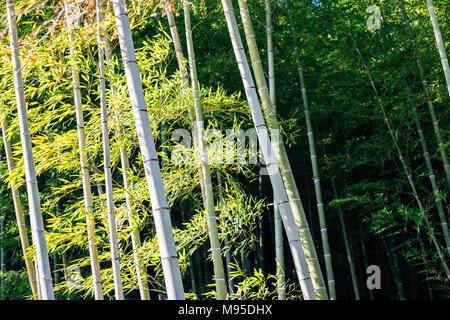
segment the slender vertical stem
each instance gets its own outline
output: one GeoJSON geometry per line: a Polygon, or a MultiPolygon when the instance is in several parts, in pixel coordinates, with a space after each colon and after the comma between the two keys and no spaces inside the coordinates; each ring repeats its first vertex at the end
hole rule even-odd
{"type": "Polygon", "coordinates": [[[319,171],[315,146],[314,136],[312,127],[309,107],[303,69],[301,62],[299,50],[296,38],[296,31],[289,6],[287,5],[287,7],[290,23],[292,35],[294,42],[294,51],[297,63],[304,110],[310,154],[312,168],[318,214],[319,218],[320,231],[322,242],[327,278],[328,288],[331,301],[336,299],[335,283],[330,250],[329,248],[328,233],[326,222],[326,218],[322,196],[322,190],[320,182],[319,171]]]}
{"type": "MultiPolygon", "coordinates": [[[[25,222],[25,218],[18,188],[13,185],[11,189],[13,201],[19,233],[23,258],[24,259],[29,281],[34,299],[38,299],[36,276],[35,270],[32,259],[25,256],[27,251],[30,246],[25,222]]],[[[14,167],[14,161],[12,157],[12,152],[10,143],[7,136],[7,122],[6,116],[2,123],[2,133],[8,169],[10,176],[14,167]]],[[[0,114],[3,112],[0,110],[0,114]]]]}
{"type": "Polygon", "coordinates": [[[124,0],[113,0],[114,11],[119,38],[119,42],[122,55],[129,92],[131,100],[141,153],[149,191],[154,219],[159,246],[168,299],[173,300],[184,300],[184,291],[175,243],[172,228],[171,220],[155,146],[140,76],[138,68],[128,15],[124,0]]]}
{"type": "MultiPolygon", "coordinates": [[[[338,204],[337,209],[338,209],[339,219],[340,221],[342,234],[346,251],[347,259],[350,269],[351,278],[355,297],[356,300],[360,300],[360,296],[355,266],[354,260],[352,255],[350,243],[346,226],[343,213],[340,204],[338,204]]],[[[325,152],[323,152],[327,169],[329,174],[332,186],[334,198],[338,199],[339,197],[334,177],[331,172],[327,157],[325,152]]]]}
{"type": "MultiPolygon", "coordinates": [[[[183,80],[182,86],[182,90],[188,90],[191,86],[189,79],[189,74],[186,69],[184,65],[184,60],[185,60],[181,43],[172,9],[170,2],[170,0],[165,0],[165,11],[169,25],[171,36],[173,42],[178,63],[178,67],[183,80]]],[[[192,125],[192,133],[194,148],[194,150],[198,150],[199,146],[198,138],[198,134],[196,132],[196,128],[194,116],[194,106],[190,105],[188,109],[188,114],[190,121],[192,125]]],[[[198,162],[197,167],[200,179],[200,186],[202,194],[203,202],[206,207],[205,183],[203,180],[203,175],[201,166],[201,162],[198,162]]]]}
{"type": "MultiPolygon", "coordinates": [[[[94,295],[96,300],[103,300],[103,294],[97,248],[95,237],[95,223],[93,215],[93,209],[89,170],[86,151],[86,141],[82,106],[80,82],[79,77],[79,72],[75,63],[73,61],[72,66],[72,77],[74,100],[76,116],[78,136],[79,152],[83,189],[84,203],[86,214],[86,218],[90,259],[93,282],[94,295]]],[[[74,42],[75,41],[73,31],[73,7],[66,2],[65,3],[66,17],[69,34],[69,42],[71,43],[70,52],[73,59],[77,53],[74,42]]]]}
{"type": "Polygon", "coordinates": [[[450,69],[448,59],[445,48],[442,36],[436,15],[432,0],[426,0],[427,5],[436,41],[445,77],[447,85],[448,92],[450,97],[450,69]]]}
{"type": "MultiPolygon", "coordinates": [[[[228,281],[228,286],[230,294],[233,293],[234,289],[234,282],[230,275],[231,271],[230,267],[231,259],[230,248],[228,248],[228,235],[226,234],[224,238],[224,245],[227,249],[226,250],[226,266],[228,281]]],[[[219,169],[217,167],[216,172],[216,173],[218,181],[219,201],[221,213],[223,212],[224,205],[223,196],[223,191],[222,180],[219,169]]]]}
{"type": "MultiPolygon", "coordinates": [[[[274,210],[275,243],[277,273],[278,300],[284,300],[286,297],[286,292],[284,284],[285,279],[284,249],[281,218],[278,208],[274,202],[273,208],[274,210]]],[[[270,100],[275,118],[276,116],[276,98],[275,75],[274,59],[273,40],[272,35],[273,31],[272,24],[272,17],[271,0],[265,0],[266,24],[267,49],[268,55],[269,92],[270,100]]],[[[276,151],[279,155],[279,150],[276,151]]]]}
{"type": "Polygon", "coordinates": [[[22,77],[22,70],[19,55],[19,49],[16,22],[15,7],[14,0],[7,0],[6,3],[10,40],[11,56],[13,69],[16,101],[19,121],[20,135],[23,153],[27,191],[29,206],[32,237],[36,252],[37,267],[39,271],[39,281],[42,292],[42,300],[54,300],[54,296],[52,284],[51,271],[45,238],[44,226],[39,195],[38,185],[34,165],[31,140],[28,121],[27,110],[24,91],[24,85],[22,77]]]}
{"type": "Polygon", "coordinates": [[[196,62],[192,35],[189,5],[187,1],[183,1],[187,44],[189,60],[189,65],[193,95],[196,122],[196,130],[201,162],[203,177],[206,202],[206,207],[209,235],[212,253],[212,256],[218,301],[227,299],[227,291],[223,263],[220,248],[220,243],[217,225],[217,218],[215,212],[215,208],[209,163],[203,132],[204,129],[203,110],[200,99],[200,89],[197,75],[196,62]]]}
{"type": "Polygon", "coordinates": [[[103,14],[102,10],[103,0],[96,0],[96,12],[98,28],[97,42],[98,44],[98,59],[99,81],[99,86],[100,100],[103,148],[104,163],[105,179],[106,199],[109,233],[109,237],[114,284],[115,294],[116,300],[124,300],[123,288],[120,271],[119,253],[117,239],[117,231],[114,210],[114,206],[112,182],[111,162],[110,157],[110,149],[108,125],[105,78],[104,63],[104,49],[105,41],[103,35],[104,32],[102,26],[103,14]]]}
{"type": "Polygon", "coordinates": [[[310,274],[295,222],[280,172],[279,168],[260,106],[252,75],[247,60],[234,13],[232,4],[230,0],[222,0],[222,4],[235,56],[240,72],[249,106],[259,142],[261,146],[263,158],[264,158],[272,185],[275,192],[274,196],[275,200],[274,202],[278,205],[291,250],[295,267],[303,295],[306,300],[315,300],[316,298],[310,274]]]}
{"type": "MultiPolygon", "coordinates": [[[[146,277],[147,272],[145,266],[140,261],[141,241],[138,227],[132,218],[132,206],[130,196],[130,191],[131,185],[129,177],[130,169],[129,159],[128,157],[125,138],[119,145],[123,183],[125,191],[125,201],[127,209],[127,214],[128,222],[131,228],[131,237],[133,257],[141,300],[150,300],[150,294],[146,277]]],[[[107,38],[105,38],[105,50],[106,62],[112,61],[111,60],[112,53],[110,44],[107,38]]],[[[119,137],[124,137],[123,127],[121,123],[120,115],[116,113],[117,121],[117,133],[119,137]]],[[[113,84],[111,87],[112,100],[115,101],[116,89],[113,84]]]]}
{"type": "MultiPolygon", "coordinates": [[[[281,175],[295,221],[297,230],[301,239],[304,252],[310,272],[317,299],[328,299],[327,293],[312,237],[310,232],[308,223],[301,201],[287,154],[282,140],[279,136],[279,126],[276,117],[275,109],[272,105],[270,94],[266,82],[262,65],[248,8],[246,1],[240,1],[239,4],[246,38],[259,95],[261,99],[263,111],[271,133],[271,137],[274,153],[281,171],[281,175]]],[[[276,201],[273,206],[276,207],[276,201]]]]}

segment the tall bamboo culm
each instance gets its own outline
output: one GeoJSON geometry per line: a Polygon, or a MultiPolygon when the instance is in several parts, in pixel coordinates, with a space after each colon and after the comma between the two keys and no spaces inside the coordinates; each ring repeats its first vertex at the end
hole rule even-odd
{"type": "Polygon", "coordinates": [[[400,148],[398,144],[398,140],[387,117],[384,106],[380,97],[378,91],[372,78],[371,74],[359,49],[356,45],[356,42],[353,38],[352,34],[350,32],[349,35],[353,40],[355,44],[355,49],[361,61],[364,70],[369,80],[371,86],[373,90],[385,123],[387,127],[397,153],[397,155],[402,166],[404,173],[406,176],[414,198],[417,203],[419,210],[423,213],[425,225],[431,239],[435,247],[444,269],[448,278],[450,279],[450,270],[448,267],[446,260],[442,251],[441,246],[437,240],[431,225],[428,219],[426,210],[424,208],[421,200],[419,196],[413,180],[409,169],[404,158],[400,148]]]}
{"type": "Polygon", "coordinates": [[[10,41],[11,55],[14,79],[16,102],[19,122],[20,136],[23,153],[30,219],[33,244],[35,245],[37,268],[39,272],[38,280],[41,291],[41,300],[54,300],[54,296],[51,273],[45,236],[44,226],[39,195],[38,185],[35,171],[29,127],[22,75],[17,32],[14,0],[7,0],[6,2],[10,41]]]}
{"type": "MultiPolygon", "coordinates": [[[[277,269],[276,274],[277,276],[278,300],[285,300],[286,296],[286,290],[284,285],[285,279],[285,272],[284,249],[283,241],[282,224],[279,210],[274,201],[273,209],[274,211],[275,245],[275,253],[277,269]]],[[[272,32],[273,34],[271,0],[265,0],[266,26],[268,68],[270,101],[273,109],[274,117],[276,117],[276,97],[275,74],[274,60],[273,41],[272,32]]],[[[280,150],[276,150],[277,154],[279,154],[280,150]]],[[[273,136],[271,140],[275,140],[273,136]]]]}
{"type": "Polygon", "coordinates": [[[104,48],[105,46],[104,31],[102,27],[103,15],[103,0],[96,0],[96,13],[98,28],[97,42],[98,44],[98,59],[99,81],[100,104],[101,112],[102,139],[103,143],[104,169],[105,178],[106,200],[109,233],[109,237],[114,286],[116,300],[124,300],[123,288],[121,278],[118,246],[117,239],[117,230],[114,211],[114,206],[112,180],[110,153],[107,107],[104,62],[104,48]]]}
{"type": "Polygon", "coordinates": [[[183,2],[187,44],[189,61],[189,65],[193,95],[195,113],[197,140],[199,148],[200,157],[203,175],[204,187],[206,202],[206,210],[208,218],[208,228],[211,247],[217,295],[218,300],[225,300],[227,297],[227,289],[224,270],[223,261],[220,248],[220,243],[217,225],[217,218],[215,212],[215,207],[208,156],[206,149],[203,133],[204,129],[203,110],[200,99],[200,89],[197,74],[195,54],[192,34],[190,14],[189,3],[185,0],[183,2]]]}
{"type": "MultiPolygon", "coordinates": [[[[266,120],[271,131],[273,148],[280,168],[282,177],[289,201],[290,206],[293,213],[296,225],[301,241],[312,279],[317,299],[324,300],[328,298],[314,244],[304,210],[302,206],[301,201],[287,154],[283,143],[279,135],[280,130],[277,122],[275,110],[272,104],[270,94],[267,86],[263,69],[251,21],[250,15],[246,1],[240,1],[239,4],[251,60],[257,86],[266,120]]],[[[273,206],[276,207],[276,201],[273,206]]]]}
{"type": "MultiPolygon", "coordinates": [[[[184,65],[185,57],[184,58],[183,48],[180,39],[171,5],[170,0],[164,0],[164,7],[168,22],[172,40],[174,45],[176,55],[178,63],[178,67],[183,80],[182,86],[182,90],[186,90],[191,88],[191,84],[189,80],[189,74],[186,69],[184,65]]],[[[198,150],[199,146],[198,145],[197,137],[194,114],[194,106],[190,105],[188,109],[188,115],[192,126],[191,133],[193,138],[194,150],[198,150]]],[[[206,208],[206,201],[205,189],[202,170],[200,162],[199,161],[197,168],[200,180],[200,185],[202,196],[203,202],[206,208]]]]}
{"type": "MultiPolygon", "coordinates": [[[[26,268],[29,282],[32,290],[33,298],[36,300],[38,296],[36,279],[36,275],[32,259],[25,256],[27,251],[30,246],[25,222],[25,216],[23,210],[22,203],[21,203],[19,190],[14,186],[12,186],[11,189],[16,218],[17,223],[19,231],[19,235],[21,243],[22,253],[26,268]]],[[[10,143],[7,136],[7,121],[6,115],[2,122],[2,133],[7,163],[9,174],[11,174],[14,167],[14,161],[12,157],[12,152],[10,143]]],[[[0,116],[2,112],[0,109],[0,116]]]]}
{"type": "MultiPolygon", "coordinates": [[[[360,296],[357,277],[354,260],[352,254],[350,243],[346,226],[343,212],[339,203],[337,207],[341,228],[342,235],[344,240],[345,249],[346,249],[347,260],[350,268],[350,272],[354,294],[356,300],[360,300],[360,296]]],[[[334,199],[338,199],[339,197],[334,177],[331,171],[326,152],[324,147],[322,145],[322,150],[324,157],[326,166],[330,179],[332,187],[334,199]]]]}
{"type": "Polygon", "coordinates": [[[272,186],[275,192],[274,196],[276,205],[278,206],[281,215],[291,251],[296,271],[303,295],[306,300],[315,300],[316,298],[310,274],[295,222],[280,172],[279,168],[260,106],[252,75],[247,60],[234,13],[232,4],[230,0],[222,0],[222,4],[236,60],[238,65],[253,121],[261,148],[263,157],[267,167],[272,186]]]}
{"type": "Polygon", "coordinates": [[[420,77],[426,98],[429,111],[433,125],[433,127],[442,161],[447,182],[450,187],[450,166],[447,155],[441,135],[438,121],[435,110],[434,105],[431,98],[429,89],[427,81],[424,72],[418,49],[416,44],[415,37],[406,9],[402,0],[399,0],[400,7],[407,27],[409,38],[410,38],[413,50],[420,77]]]}
{"type": "Polygon", "coordinates": [[[442,66],[446,81],[448,92],[450,97],[450,69],[448,59],[445,48],[442,36],[436,15],[436,14],[432,0],[426,0],[426,2],[430,17],[437,45],[441,61],[442,66]]]}
{"type": "MultiPolygon", "coordinates": [[[[283,143],[278,134],[279,128],[276,117],[276,109],[271,100],[275,98],[275,90],[269,92],[265,79],[264,73],[259,53],[254,34],[250,16],[246,2],[241,1],[240,4],[243,21],[253,69],[258,90],[262,103],[263,110],[269,127],[272,131],[272,138],[274,142],[274,147],[278,162],[281,169],[281,173],[299,234],[308,264],[317,298],[323,300],[328,299],[327,293],[314,244],[304,210],[301,201],[287,154],[283,143]]],[[[269,82],[274,88],[274,75],[269,82]]],[[[274,207],[277,207],[275,202],[274,207]]]]}
{"type": "Polygon", "coordinates": [[[169,210],[164,188],[159,164],[149,118],[134,48],[130,25],[126,7],[124,0],[113,0],[114,12],[119,41],[133,112],[145,172],[148,186],[160,252],[168,299],[173,300],[184,300],[184,290],[178,260],[177,252],[175,244],[169,210]]]}
{"type": "MultiPolygon", "coordinates": [[[[86,140],[84,126],[84,121],[82,107],[81,91],[79,77],[79,72],[76,65],[73,59],[72,63],[72,81],[77,125],[79,152],[81,172],[83,186],[84,204],[86,212],[86,218],[89,250],[91,269],[93,281],[93,289],[95,300],[103,300],[103,294],[98,255],[95,237],[95,226],[90,179],[89,168],[86,151],[86,140]]],[[[75,59],[77,53],[73,31],[75,22],[74,19],[74,6],[78,5],[65,2],[65,6],[67,25],[69,34],[70,50],[71,58],[75,59]]]]}
{"type": "Polygon", "coordinates": [[[297,63],[300,82],[300,87],[302,95],[307,132],[313,177],[317,207],[319,218],[320,231],[322,242],[327,278],[328,288],[331,301],[336,299],[335,283],[330,250],[329,248],[328,233],[326,222],[326,218],[322,196],[322,191],[320,181],[318,165],[313,132],[311,121],[310,112],[304,77],[303,67],[301,63],[300,55],[296,35],[296,31],[289,5],[286,5],[287,7],[294,46],[294,51],[297,63]]]}
{"type": "MultiPolygon", "coordinates": [[[[130,190],[131,186],[129,177],[130,167],[125,138],[121,142],[119,147],[123,182],[123,186],[126,191],[125,194],[125,201],[127,209],[127,214],[128,222],[132,230],[130,236],[132,245],[133,257],[141,300],[150,300],[150,294],[146,277],[146,268],[140,261],[141,241],[139,231],[139,227],[137,226],[132,218],[132,208],[130,196],[130,190]]],[[[112,55],[110,43],[106,37],[105,40],[105,48],[106,64],[110,61],[112,55]]],[[[117,121],[117,133],[119,137],[124,137],[123,127],[121,123],[120,112],[116,113],[117,121]]],[[[112,84],[111,89],[112,100],[115,101],[116,89],[112,84]]]]}

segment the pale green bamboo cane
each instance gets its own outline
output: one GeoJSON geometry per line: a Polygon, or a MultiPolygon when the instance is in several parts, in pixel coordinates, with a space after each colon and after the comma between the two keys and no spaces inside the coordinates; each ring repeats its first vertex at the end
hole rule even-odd
{"type": "MultiPolygon", "coordinates": [[[[170,0],[165,0],[165,11],[169,25],[171,36],[173,42],[178,63],[178,67],[183,80],[182,86],[182,90],[188,90],[191,86],[189,79],[189,75],[183,63],[185,59],[180,39],[172,9],[170,4],[170,0]]],[[[191,133],[193,138],[194,150],[198,150],[198,134],[196,133],[196,129],[194,115],[194,106],[190,105],[188,109],[188,114],[190,121],[192,125],[192,129],[191,133]]],[[[206,206],[205,183],[203,180],[203,175],[200,161],[196,161],[197,169],[199,174],[200,180],[200,186],[204,205],[206,206]]]]}
{"type": "MultiPolygon", "coordinates": [[[[26,228],[25,219],[19,191],[16,186],[12,186],[11,189],[16,218],[17,223],[19,231],[19,235],[21,243],[22,255],[24,260],[31,289],[32,289],[33,298],[36,300],[38,297],[36,277],[35,268],[33,262],[31,258],[25,256],[27,251],[30,246],[26,228]]],[[[10,143],[7,136],[7,121],[5,116],[2,122],[2,133],[8,169],[10,176],[14,167],[14,161],[12,157],[12,152],[10,143]]],[[[0,109],[0,116],[2,112],[0,109]]]]}
{"type": "Polygon", "coordinates": [[[445,48],[442,36],[439,25],[437,19],[436,14],[432,0],[426,0],[427,6],[429,13],[438,49],[445,78],[449,95],[450,97],[450,69],[448,59],[445,48]]]}
{"type": "Polygon", "coordinates": [[[138,134],[138,138],[145,171],[159,245],[161,259],[168,299],[173,300],[185,300],[182,280],[172,228],[169,209],[163,183],[155,145],[150,123],[141,80],[138,68],[130,25],[125,2],[124,0],[113,0],[114,11],[120,47],[130,96],[133,109],[133,113],[138,134]]]}
{"type": "Polygon", "coordinates": [[[329,246],[327,225],[326,224],[326,219],[322,195],[316,151],[314,138],[307,95],[303,69],[301,61],[296,36],[296,32],[289,6],[286,5],[288,12],[291,30],[294,43],[294,51],[297,63],[300,82],[300,87],[302,95],[307,132],[310,153],[311,163],[313,174],[313,178],[315,189],[316,199],[322,243],[326,270],[328,287],[330,297],[331,301],[336,299],[335,283],[331,257],[329,246]]]}
{"type": "Polygon", "coordinates": [[[235,56],[240,72],[249,106],[259,142],[261,146],[263,156],[275,194],[275,203],[278,205],[291,250],[295,267],[303,295],[306,300],[315,300],[316,298],[314,289],[310,274],[297,229],[296,229],[294,217],[289,202],[280,172],[278,164],[265,123],[259,102],[252,75],[247,60],[238,28],[232,5],[230,0],[222,0],[222,4],[235,56]]]}
{"type": "Polygon", "coordinates": [[[407,86],[408,95],[408,99],[410,103],[413,112],[413,116],[416,127],[421,143],[422,151],[425,161],[428,172],[428,175],[432,188],[436,206],[438,210],[438,213],[443,233],[447,248],[450,255],[450,238],[447,221],[442,203],[440,191],[437,184],[428,149],[419,118],[416,106],[411,102],[410,95],[410,91],[407,86]]]}
{"type": "MultiPolygon", "coordinates": [[[[86,139],[85,135],[83,113],[82,108],[81,91],[79,77],[79,72],[75,63],[72,63],[72,77],[74,100],[76,115],[78,138],[80,163],[83,187],[84,203],[86,213],[86,217],[88,240],[89,251],[93,283],[93,289],[95,300],[103,300],[103,294],[98,255],[95,237],[95,223],[93,213],[92,195],[91,191],[89,170],[86,151],[86,139]]],[[[73,58],[76,53],[73,31],[73,22],[71,16],[73,8],[65,1],[66,19],[69,33],[70,53],[73,58]]]]}
{"type": "Polygon", "coordinates": [[[450,166],[444,145],[441,135],[438,120],[435,111],[433,102],[432,102],[427,82],[422,65],[419,53],[409,18],[405,9],[404,2],[401,0],[399,2],[404,19],[407,26],[409,38],[410,38],[417,66],[418,66],[419,74],[422,84],[427,102],[428,107],[431,118],[433,125],[433,127],[444,168],[446,179],[449,186],[450,186],[450,166]]]}
{"type": "Polygon", "coordinates": [[[240,0],[239,3],[242,18],[253,69],[258,90],[262,103],[263,110],[272,134],[273,147],[281,169],[281,173],[292,211],[295,217],[297,229],[302,240],[302,246],[304,250],[316,294],[316,299],[328,299],[320,267],[306,217],[303,209],[289,161],[282,139],[279,138],[279,128],[278,124],[267,86],[261,61],[246,1],[240,0]]]}
{"type": "MultiPolygon", "coordinates": [[[[133,257],[141,300],[150,300],[150,294],[147,282],[145,268],[140,261],[141,241],[138,227],[132,218],[132,208],[130,196],[130,191],[131,185],[129,177],[130,167],[125,140],[124,138],[119,146],[120,152],[122,175],[125,192],[125,201],[127,209],[127,216],[129,224],[132,230],[130,235],[132,244],[133,257]]],[[[111,51],[110,43],[105,36],[105,54],[107,64],[111,59],[112,54],[111,51]]],[[[123,127],[120,119],[120,115],[116,114],[117,122],[117,133],[119,137],[124,137],[123,127]]],[[[111,87],[112,100],[115,101],[116,93],[116,89],[113,84],[111,87]]]]}
{"type": "MultiPolygon", "coordinates": [[[[226,266],[228,281],[228,286],[230,294],[232,294],[234,290],[234,282],[232,278],[231,277],[231,270],[230,266],[231,260],[230,248],[228,248],[228,235],[226,234],[224,238],[224,246],[227,248],[225,257],[226,259],[226,266]]],[[[223,191],[222,180],[219,169],[217,167],[216,169],[216,173],[218,181],[219,202],[220,206],[221,214],[223,211],[224,206],[223,195],[223,191]]]]}
{"type": "Polygon", "coordinates": [[[193,94],[196,123],[196,130],[202,168],[204,185],[206,202],[206,210],[208,218],[208,229],[211,246],[217,294],[218,301],[227,299],[227,292],[224,269],[220,248],[220,243],[217,225],[217,218],[215,212],[215,208],[208,156],[206,149],[203,133],[204,128],[203,111],[200,99],[200,89],[197,74],[196,63],[191,26],[189,3],[185,0],[183,2],[187,44],[189,60],[189,65],[193,94]]]}
{"type": "Polygon", "coordinates": [[[11,56],[14,78],[15,93],[19,123],[20,135],[23,153],[25,172],[32,236],[33,243],[35,246],[37,265],[39,272],[38,277],[43,300],[54,300],[51,272],[48,255],[42,214],[37,179],[34,164],[31,141],[24,90],[24,86],[21,67],[17,32],[14,0],[7,0],[6,3],[10,42],[11,56]]]}
{"type": "MultiPolygon", "coordinates": [[[[284,285],[285,279],[285,273],[284,250],[281,217],[278,208],[274,202],[273,208],[274,210],[275,245],[275,252],[277,268],[276,275],[277,273],[277,291],[279,300],[285,300],[286,296],[286,289],[284,285]]],[[[276,98],[275,75],[273,43],[273,39],[272,35],[273,31],[272,24],[272,17],[271,0],[265,0],[266,24],[267,49],[268,55],[269,92],[270,100],[275,118],[276,116],[276,98]]],[[[276,150],[277,154],[279,154],[279,150],[276,150]]]]}
{"type": "Polygon", "coordinates": [[[103,36],[104,32],[102,25],[103,15],[102,0],[96,0],[96,13],[98,28],[97,42],[98,44],[98,60],[100,101],[101,115],[103,149],[106,199],[108,221],[109,237],[114,285],[115,296],[116,300],[124,300],[124,296],[120,270],[119,253],[117,238],[117,230],[114,209],[111,165],[110,154],[110,145],[109,140],[108,121],[105,78],[104,63],[104,51],[105,41],[103,36]]]}

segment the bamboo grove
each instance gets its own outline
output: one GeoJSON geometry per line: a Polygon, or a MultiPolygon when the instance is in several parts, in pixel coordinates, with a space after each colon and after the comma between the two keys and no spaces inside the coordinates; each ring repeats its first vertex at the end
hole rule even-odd
{"type": "Polygon", "coordinates": [[[450,169],[448,162],[449,132],[450,72],[447,55],[450,37],[449,4],[443,0],[263,0],[131,0],[5,0],[0,7],[0,115],[2,138],[0,145],[0,299],[68,300],[86,299],[105,300],[261,299],[298,300],[448,299],[450,292],[450,238],[448,228],[450,169]],[[372,266],[381,269],[381,288],[370,287],[368,277],[372,266]]]}

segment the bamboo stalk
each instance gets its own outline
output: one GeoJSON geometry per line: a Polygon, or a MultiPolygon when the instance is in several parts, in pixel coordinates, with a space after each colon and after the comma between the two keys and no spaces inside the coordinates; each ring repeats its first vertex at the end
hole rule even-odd
{"type": "MultiPolygon", "coordinates": [[[[30,246],[25,223],[25,218],[18,188],[12,185],[11,189],[16,218],[21,244],[22,254],[25,264],[27,272],[28,277],[34,300],[38,299],[36,276],[35,270],[32,259],[25,256],[26,253],[30,246]]],[[[6,116],[2,122],[2,133],[8,169],[10,176],[14,167],[14,162],[12,156],[11,146],[9,141],[7,137],[7,122],[6,116]]],[[[0,114],[3,112],[0,110],[0,114]]]]}
{"type": "MultiPolygon", "coordinates": [[[[356,300],[360,300],[360,296],[356,272],[355,268],[355,264],[353,260],[350,243],[346,226],[343,213],[340,204],[338,204],[337,207],[340,222],[341,226],[341,230],[344,241],[346,251],[347,259],[349,265],[353,289],[356,300]]],[[[332,175],[327,156],[324,149],[324,152],[323,152],[327,169],[329,174],[332,186],[334,198],[337,199],[339,198],[335,181],[334,176],[332,175]]]]}
{"type": "Polygon", "coordinates": [[[304,110],[308,140],[315,191],[317,208],[319,217],[320,232],[321,236],[326,270],[329,295],[331,300],[336,300],[336,293],[334,275],[328,238],[328,232],[326,223],[326,219],[322,195],[322,190],[320,182],[319,171],[315,146],[314,136],[312,127],[309,107],[302,63],[301,62],[296,36],[295,26],[293,22],[292,15],[288,4],[286,5],[288,12],[292,35],[294,43],[294,51],[297,63],[304,110]]]}
{"type": "Polygon", "coordinates": [[[258,90],[262,103],[263,110],[272,135],[273,147],[279,166],[281,169],[281,174],[288,197],[291,209],[294,215],[298,232],[302,241],[302,246],[308,263],[308,267],[310,271],[317,299],[328,299],[320,267],[306,217],[303,209],[289,161],[284,145],[278,134],[279,128],[275,111],[271,102],[270,94],[267,86],[261,61],[251,21],[250,15],[246,1],[240,0],[239,3],[242,18],[253,69],[258,90]]]}
{"type": "Polygon", "coordinates": [[[15,7],[14,0],[7,0],[6,2],[12,63],[13,69],[16,101],[19,121],[20,135],[23,153],[30,215],[30,221],[32,233],[32,237],[36,252],[37,267],[39,271],[39,281],[42,292],[42,300],[54,300],[51,272],[48,255],[43,221],[37,180],[34,165],[31,140],[28,121],[27,110],[24,91],[24,86],[19,55],[19,49],[16,22],[15,7]]]}
{"type": "Polygon", "coordinates": [[[209,163],[203,132],[204,129],[203,110],[200,99],[200,89],[197,75],[196,62],[193,42],[189,7],[189,3],[185,0],[183,2],[187,44],[189,60],[189,64],[195,111],[197,140],[198,142],[202,169],[206,202],[206,208],[208,219],[208,229],[211,246],[214,271],[218,301],[227,299],[227,291],[223,263],[220,248],[220,243],[217,225],[217,218],[215,212],[215,208],[209,163]]]}
{"type": "Polygon", "coordinates": [[[278,205],[291,250],[295,267],[303,295],[306,300],[315,300],[316,298],[310,274],[297,229],[296,230],[295,222],[280,172],[279,166],[272,147],[271,142],[258,99],[250,69],[247,60],[238,28],[232,5],[230,0],[222,0],[222,4],[235,56],[240,72],[255,128],[272,185],[275,192],[274,196],[275,200],[274,202],[278,205]]]}
{"type": "MultiPolygon", "coordinates": [[[[126,190],[125,195],[125,201],[127,209],[127,214],[128,222],[132,230],[130,235],[131,239],[133,255],[133,262],[134,260],[136,274],[141,300],[150,300],[150,294],[147,282],[146,275],[147,271],[140,261],[141,241],[138,227],[132,219],[132,208],[130,194],[131,183],[129,178],[130,168],[129,160],[125,143],[125,139],[119,146],[123,183],[124,189],[126,190]]],[[[110,43],[106,37],[105,40],[105,54],[107,63],[110,61],[112,56],[110,43]]],[[[119,137],[124,137],[123,127],[120,120],[120,115],[116,114],[117,122],[117,133],[119,137]]],[[[111,87],[112,100],[115,101],[116,89],[113,84],[111,87]]]]}
{"type": "Polygon", "coordinates": [[[109,237],[114,284],[115,296],[116,300],[124,300],[123,288],[120,271],[119,253],[117,239],[117,230],[114,211],[114,205],[112,179],[109,138],[106,93],[104,62],[104,49],[105,41],[103,35],[104,32],[102,26],[103,14],[102,10],[103,0],[96,0],[96,13],[98,28],[97,42],[98,44],[98,59],[99,81],[102,134],[105,178],[106,200],[109,233],[109,237]]]}
{"type": "Polygon", "coordinates": [[[450,69],[448,59],[445,48],[442,36],[439,25],[437,19],[436,14],[432,0],[426,0],[427,6],[429,13],[438,49],[445,78],[449,95],[450,97],[450,69]]]}
{"type": "MultiPolygon", "coordinates": [[[[277,277],[277,291],[279,300],[285,300],[286,296],[286,292],[284,284],[285,280],[285,273],[284,250],[281,216],[278,208],[274,202],[273,208],[274,210],[275,243],[275,252],[277,269],[276,273],[277,277]]],[[[267,49],[268,55],[269,90],[270,100],[273,110],[274,115],[276,118],[276,97],[275,74],[274,60],[273,43],[273,39],[272,35],[273,31],[272,24],[272,17],[271,0],[265,0],[266,26],[267,49]]],[[[277,150],[277,154],[279,154],[279,150],[277,150]]]]}
{"type": "MultiPolygon", "coordinates": [[[[225,234],[224,241],[224,245],[227,249],[226,250],[225,259],[226,257],[226,268],[229,292],[232,294],[234,290],[234,282],[230,275],[231,275],[231,271],[230,267],[231,259],[230,248],[228,248],[229,240],[228,241],[228,236],[229,235],[225,234]]],[[[224,204],[223,197],[223,191],[222,180],[219,169],[217,167],[216,169],[216,173],[218,181],[219,205],[220,203],[220,212],[223,213],[224,204]]]]}
{"type": "MultiPolygon", "coordinates": [[[[178,64],[179,71],[183,79],[182,90],[187,90],[191,88],[191,84],[189,80],[189,74],[186,69],[183,63],[185,59],[180,39],[172,9],[170,2],[170,0],[165,0],[165,11],[169,25],[171,36],[174,46],[178,64]]],[[[192,129],[191,133],[193,138],[194,150],[198,150],[199,146],[198,138],[198,134],[196,132],[196,128],[194,116],[194,106],[190,105],[188,109],[188,114],[190,121],[192,125],[192,129]]],[[[203,202],[206,208],[205,182],[204,183],[203,178],[204,180],[200,161],[199,163],[198,161],[197,168],[200,180],[200,185],[202,196],[203,202]]]]}
{"type": "Polygon", "coordinates": [[[428,107],[431,118],[433,125],[433,127],[444,168],[446,179],[449,186],[450,186],[450,166],[444,145],[441,135],[438,120],[435,111],[433,102],[432,102],[427,82],[422,65],[419,53],[409,18],[406,11],[403,0],[399,0],[400,5],[401,9],[405,22],[407,26],[408,34],[411,41],[412,46],[417,66],[418,66],[419,74],[422,84],[427,102],[428,107]]]}
{"type": "MultiPolygon", "coordinates": [[[[95,223],[93,213],[92,195],[91,191],[89,170],[86,151],[86,140],[84,126],[83,112],[82,108],[81,91],[79,77],[79,72],[76,65],[72,63],[72,77],[74,100],[76,115],[78,139],[80,163],[83,187],[84,203],[86,214],[86,218],[89,250],[91,269],[93,280],[93,289],[95,300],[103,300],[103,294],[98,255],[95,237],[95,223]]],[[[66,0],[65,5],[66,17],[69,34],[70,52],[71,56],[75,56],[76,50],[74,43],[73,22],[70,17],[71,10],[66,0]]]]}
{"type": "Polygon", "coordinates": [[[174,238],[167,200],[165,194],[161,173],[149,119],[141,81],[137,63],[127,10],[124,0],[113,0],[113,4],[117,30],[119,35],[119,42],[123,60],[128,87],[131,100],[141,153],[149,191],[160,252],[168,299],[173,300],[184,300],[184,293],[182,280],[174,238]]]}

